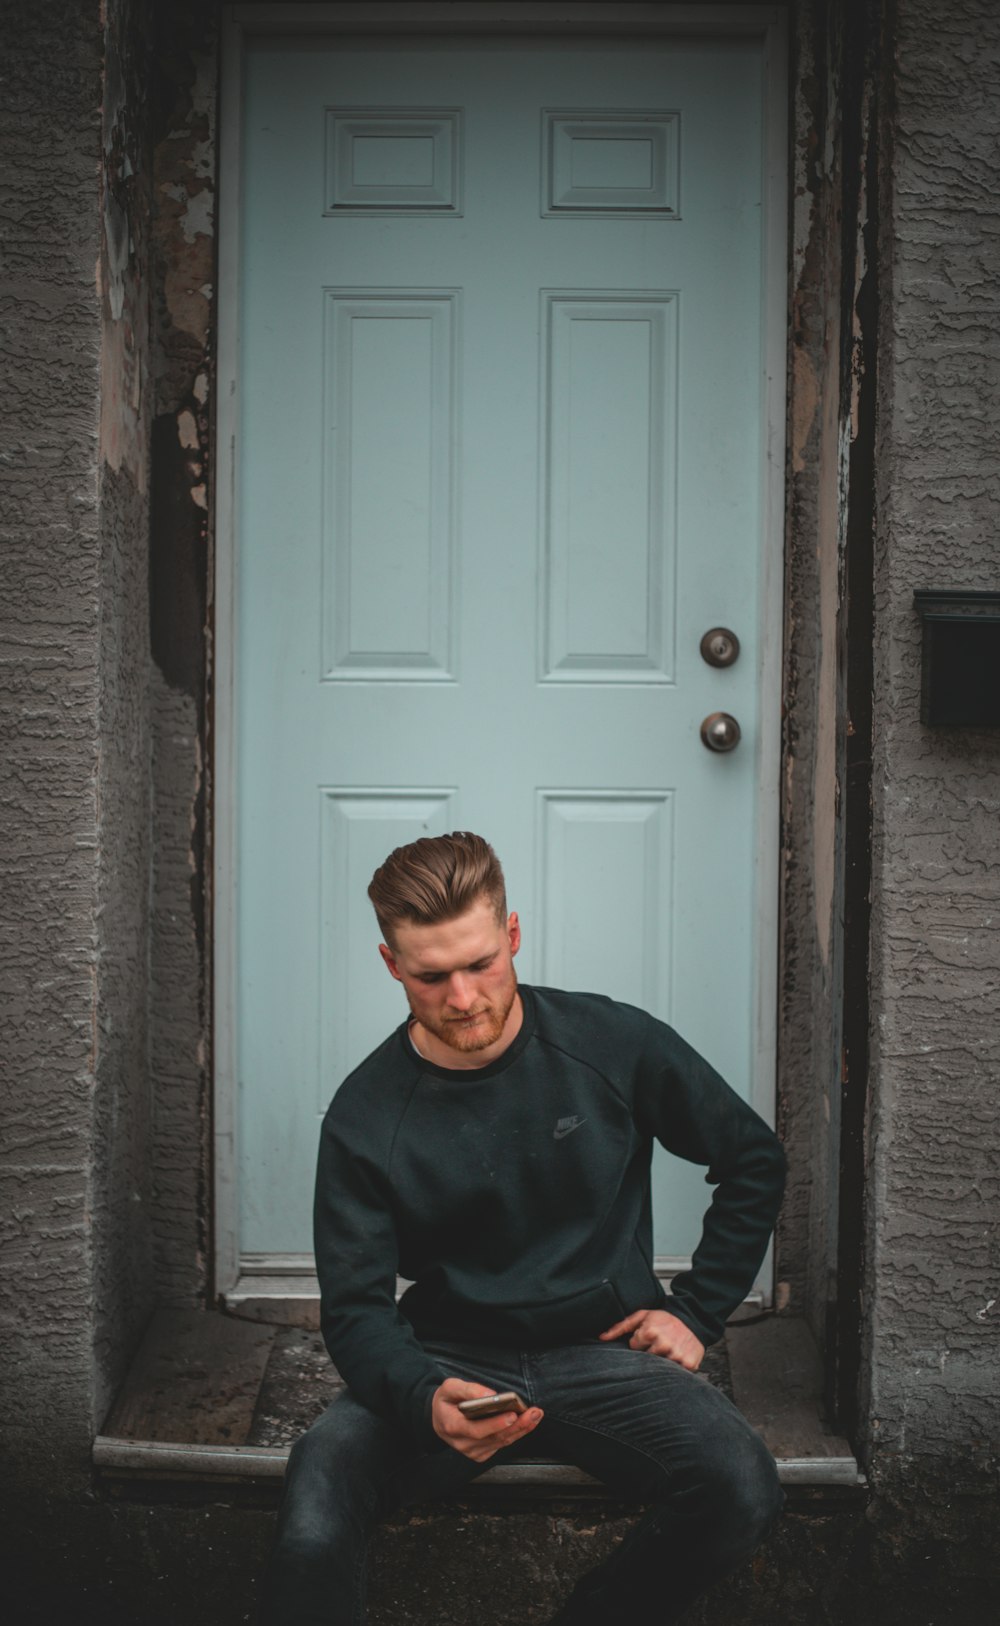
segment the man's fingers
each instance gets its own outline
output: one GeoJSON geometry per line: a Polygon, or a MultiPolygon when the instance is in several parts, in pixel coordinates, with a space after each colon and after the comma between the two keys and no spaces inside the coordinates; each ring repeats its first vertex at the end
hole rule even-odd
{"type": "Polygon", "coordinates": [[[539,1408],[530,1408],[525,1412],[520,1414],[512,1412],[506,1413],[493,1418],[483,1420],[476,1428],[481,1429],[486,1435],[503,1434],[514,1440],[534,1428],[541,1419],[543,1414],[539,1408]]]}
{"type": "Polygon", "coordinates": [[[643,1309],[633,1312],[604,1332],[599,1335],[600,1340],[609,1340],[623,1336],[637,1328],[649,1312],[643,1309]]]}
{"type": "Polygon", "coordinates": [[[698,1371],[705,1353],[705,1347],[687,1325],[670,1312],[659,1310],[639,1310],[626,1317],[599,1337],[605,1340],[629,1334],[629,1347],[637,1351],[650,1353],[669,1360],[692,1372],[698,1371]]]}
{"type": "Polygon", "coordinates": [[[470,1418],[461,1413],[454,1432],[476,1441],[486,1441],[500,1435],[514,1439],[536,1427],[543,1414],[539,1408],[531,1408],[520,1415],[512,1411],[481,1419],[470,1418]]]}
{"type": "Polygon", "coordinates": [[[542,1418],[542,1411],[538,1408],[530,1408],[522,1414],[509,1413],[487,1421],[497,1425],[488,1431],[490,1435],[504,1436],[497,1444],[505,1445],[514,1441],[532,1430],[542,1418]]]}
{"type": "Polygon", "coordinates": [[[543,1413],[540,1408],[530,1408],[524,1413],[516,1416],[515,1421],[506,1430],[501,1432],[501,1437],[495,1441],[495,1450],[505,1449],[532,1431],[542,1419],[543,1413]]]}
{"type": "Polygon", "coordinates": [[[480,1439],[514,1431],[524,1415],[512,1411],[481,1419],[464,1418],[469,1433],[480,1439]]]}
{"type": "Polygon", "coordinates": [[[484,1461],[499,1450],[513,1443],[537,1426],[543,1415],[539,1407],[531,1407],[521,1414],[511,1411],[480,1419],[470,1418],[458,1408],[461,1400],[495,1395],[498,1391],[480,1383],[454,1378],[444,1380],[434,1394],[432,1406],[432,1423],[435,1433],[449,1446],[476,1461],[484,1461]]]}
{"type": "Polygon", "coordinates": [[[477,1437],[465,1447],[458,1447],[476,1461],[484,1461],[532,1431],[542,1419],[543,1413],[539,1408],[530,1408],[524,1413],[519,1415],[511,1413],[498,1418],[484,1420],[476,1427],[477,1437]],[[487,1431],[487,1423],[498,1425],[487,1431]]]}
{"type": "Polygon", "coordinates": [[[694,1338],[678,1339],[648,1326],[640,1329],[630,1338],[629,1347],[636,1350],[645,1351],[669,1360],[692,1373],[698,1371],[704,1355],[704,1347],[694,1338]]]}

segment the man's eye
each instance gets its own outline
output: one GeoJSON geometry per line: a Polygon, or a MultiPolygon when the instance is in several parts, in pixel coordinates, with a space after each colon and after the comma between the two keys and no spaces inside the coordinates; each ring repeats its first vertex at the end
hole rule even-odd
{"type": "Polygon", "coordinates": [[[442,980],[441,974],[423,974],[419,980],[423,983],[429,985],[440,983],[442,980]]]}

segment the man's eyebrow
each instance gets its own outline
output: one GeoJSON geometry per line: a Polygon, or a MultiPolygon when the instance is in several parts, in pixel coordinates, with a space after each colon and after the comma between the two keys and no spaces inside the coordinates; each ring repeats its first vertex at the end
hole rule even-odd
{"type": "Polygon", "coordinates": [[[495,949],[464,966],[450,968],[446,970],[428,969],[416,973],[419,980],[439,979],[452,975],[456,970],[461,971],[473,970],[491,963],[499,951],[495,949]]]}

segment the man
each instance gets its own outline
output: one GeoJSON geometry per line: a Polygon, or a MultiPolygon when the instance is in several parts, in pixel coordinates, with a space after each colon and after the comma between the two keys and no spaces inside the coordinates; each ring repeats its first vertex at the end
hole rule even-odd
{"type": "Polygon", "coordinates": [[[291,1626],[352,1626],[364,1617],[364,1552],[374,1521],[392,1506],[423,1496],[456,1493],[489,1463],[530,1435],[533,1449],[580,1466],[620,1493],[653,1504],[611,1560],[583,1579],[556,1618],[561,1626],[600,1626],[620,1618],[674,1621],[710,1583],[750,1557],[783,1502],[774,1464],[759,1438],[725,1397],[694,1374],[753,1281],[779,1208],[784,1157],[770,1129],[674,1031],[639,1010],[598,996],[519,987],[513,962],[521,941],[518,918],[507,910],[502,872],[491,847],[479,836],[459,832],[396,849],[368,888],[384,938],[379,953],[409,1001],[410,1018],[342,1084],[324,1120],[316,1186],[315,1239],[325,1341],[348,1389],[293,1448],[267,1589],[266,1620],[291,1626]],[[690,1271],[674,1278],[668,1296],[652,1270],[649,1167],[653,1140],[703,1166],[716,1189],[690,1271]],[[527,1410],[473,1420],[459,1403],[507,1390],[522,1396],[527,1410]],[[397,1273],[413,1283],[396,1305],[397,1273]]]}

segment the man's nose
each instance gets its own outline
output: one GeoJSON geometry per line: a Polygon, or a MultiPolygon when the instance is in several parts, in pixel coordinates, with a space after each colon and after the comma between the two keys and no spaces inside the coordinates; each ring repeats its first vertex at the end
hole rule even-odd
{"type": "Polygon", "coordinates": [[[472,979],[463,973],[454,973],[450,979],[449,988],[449,1001],[453,1008],[464,1011],[470,1008],[475,998],[475,991],[472,979]]]}

